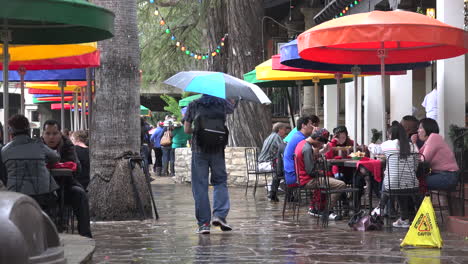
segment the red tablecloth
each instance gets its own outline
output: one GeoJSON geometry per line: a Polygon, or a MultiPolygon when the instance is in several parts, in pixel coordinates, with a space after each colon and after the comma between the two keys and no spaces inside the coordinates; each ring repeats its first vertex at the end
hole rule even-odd
{"type": "Polygon", "coordinates": [[[366,167],[365,168],[368,170],[374,175],[374,179],[378,182],[380,182],[382,181],[381,174],[381,161],[368,158],[369,157],[363,157],[362,159],[357,162],[356,167],[358,170],[360,166],[366,167]]]}

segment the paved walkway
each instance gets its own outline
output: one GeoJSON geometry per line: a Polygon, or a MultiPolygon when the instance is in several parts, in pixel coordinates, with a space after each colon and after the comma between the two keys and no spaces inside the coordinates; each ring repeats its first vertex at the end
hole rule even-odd
{"type": "Polygon", "coordinates": [[[253,198],[250,192],[246,197],[242,188],[231,188],[231,211],[227,220],[234,227],[234,231],[224,233],[218,229],[213,229],[210,235],[195,235],[196,224],[194,217],[194,207],[190,185],[173,184],[169,178],[158,178],[153,188],[161,217],[159,221],[97,223],[93,224],[93,232],[96,242],[96,249],[92,263],[408,263],[413,264],[422,263],[426,264],[433,263],[468,263],[468,241],[464,238],[443,231],[444,246],[442,250],[432,249],[401,250],[399,245],[405,234],[404,230],[393,230],[374,232],[359,232],[350,230],[345,221],[330,224],[326,230],[315,224],[317,219],[307,216],[304,207],[298,223],[289,218],[282,222],[281,215],[282,203],[271,203],[265,199],[263,187],[257,190],[257,199],[253,198]]]}

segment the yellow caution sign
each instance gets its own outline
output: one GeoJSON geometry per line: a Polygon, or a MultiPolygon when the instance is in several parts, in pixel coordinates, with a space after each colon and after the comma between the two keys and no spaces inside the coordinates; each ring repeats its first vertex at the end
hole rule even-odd
{"type": "Polygon", "coordinates": [[[407,246],[422,247],[426,247],[441,248],[443,243],[437,223],[437,221],[433,207],[429,196],[426,196],[423,201],[405,237],[400,246],[402,247],[407,246]]]}

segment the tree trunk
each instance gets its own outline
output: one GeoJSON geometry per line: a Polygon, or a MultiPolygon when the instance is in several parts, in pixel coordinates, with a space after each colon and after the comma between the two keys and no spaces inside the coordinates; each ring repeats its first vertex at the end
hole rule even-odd
{"type": "MultiPolygon", "coordinates": [[[[130,179],[130,170],[123,168],[115,159],[127,151],[139,156],[140,150],[140,122],[139,111],[140,99],[139,66],[140,62],[137,23],[137,0],[92,0],[96,4],[112,10],[115,14],[115,30],[113,38],[99,43],[99,47],[101,51],[101,64],[96,73],[96,89],[94,101],[90,141],[91,180],[89,190],[91,215],[97,220],[122,220],[139,218],[140,214],[132,190],[126,187],[131,186],[130,179]],[[119,190],[129,190],[124,194],[117,195],[119,190]],[[126,212],[117,208],[126,208],[126,212]],[[120,213],[109,213],[114,211],[120,213]]],[[[149,194],[143,175],[135,169],[135,185],[139,188],[138,193],[146,208],[148,208],[149,194]]]]}
{"type": "MultiPolygon", "coordinates": [[[[243,79],[243,74],[250,71],[263,60],[261,54],[262,48],[261,37],[262,31],[263,1],[239,0],[228,0],[226,4],[227,11],[226,16],[229,37],[225,51],[228,55],[227,66],[227,72],[232,75],[237,77],[243,79]]],[[[271,131],[271,112],[270,107],[259,104],[247,102],[241,102],[234,113],[228,117],[228,126],[230,129],[230,145],[240,147],[250,147],[248,146],[260,147],[264,139],[271,131]]]]}

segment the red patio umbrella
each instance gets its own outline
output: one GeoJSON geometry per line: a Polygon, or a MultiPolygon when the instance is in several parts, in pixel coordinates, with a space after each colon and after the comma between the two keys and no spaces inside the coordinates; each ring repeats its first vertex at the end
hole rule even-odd
{"type": "MultiPolygon", "coordinates": [[[[380,64],[382,79],[382,105],[385,105],[385,84],[384,80],[385,72],[385,63],[395,64],[421,62],[448,58],[458,56],[468,52],[468,33],[461,29],[449,25],[432,18],[417,13],[404,11],[373,11],[343,17],[325,22],[310,29],[298,36],[298,43],[299,55],[306,60],[339,64],[380,64]]],[[[386,120],[385,111],[382,111],[382,134],[385,141],[386,120]]]]}

